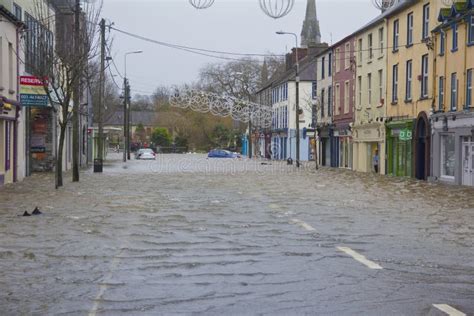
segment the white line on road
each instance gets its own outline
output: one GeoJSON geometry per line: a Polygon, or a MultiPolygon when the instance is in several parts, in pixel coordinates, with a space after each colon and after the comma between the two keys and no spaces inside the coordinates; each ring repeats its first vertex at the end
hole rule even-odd
{"type": "Polygon", "coordinates": [[[316,229],[311,226],[303,221],[297,219],[293,219],[292,218],[291,223],[296,224],[305,229],[309,231],[316,231],[316,229]]]}
{"type": "Polygon", "coordinates": [[[119,256],[122,254],[123,250],[113,258],[110,268],[109,273],[105,276],[104,281],[100,284],[99,291],[95,299],[94,298],[94,303],[91,310],[88,315],[91,316],[96,316],[101,302],[105,293],[105,292],[108,288],[108,283],[112,279],[113,273],[116,269],[118,265],[120,260],[119,256]]]}
{"type": "Polygon", "coordinates": [[[365,265],[371,269],[383,269],[381,266],[374,262],[369,260],[364,256],[358,253],[350,248],[346,247],[337,247],[337,249],[347,254],[352,257],[357,261],[365,265]]]}
{"type": "Polygon", "coordinates": [[[433,304],[434,307],[442,311],[451,316],[466,316],[466,314],[446,304],[433,304]]]}

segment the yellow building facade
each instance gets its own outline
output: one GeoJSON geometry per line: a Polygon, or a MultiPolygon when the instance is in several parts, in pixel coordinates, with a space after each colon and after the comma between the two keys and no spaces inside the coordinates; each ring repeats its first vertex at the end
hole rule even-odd
{"type": "Polygon", "coordinates": [[[436,55],[434,64],[435,70],[432,80],[435,98],[433,121],[432,156],[433,163],[432,174],[434,178],[444,182],[463,185],[474,186],[474,112],[473,91],[474,69],[474,0],[467,1],[457,1],[450,7],[439,10],[438,18],[439,24],[433,31],[436,55]]]}
{"type": "Polygon", "coordinates": [[[443,4],[438,0],[414,0],[400,3],[387,19],[389,49],[387,55],[387,103],[386,134],[387,152],[387,173],[396,176],[416,177],[418,179],[427,179],[430,173],[431,130],[429,118],[434,102],[433,71],[435,54],[434,43],[431,32],[438,24],[438,13],[443,4]]]}
{"type": "Polygon", "coordinates": [[[385,174],[385,129],[384,120],[386,109],[386,85],[387,31],[385,19],[385,15],[381,15],[380,17],[373,21],[356,33],[356,59],[357,67],[356,71],[355,98],[355,121],[352,129],[354,146],[353,149],[353,169],[360,172],[372,172],[385,174]]]}

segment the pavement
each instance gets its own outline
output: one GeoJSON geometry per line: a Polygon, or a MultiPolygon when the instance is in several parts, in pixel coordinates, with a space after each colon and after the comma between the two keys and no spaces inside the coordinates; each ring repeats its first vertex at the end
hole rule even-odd
{"type": "Polygon", "coordinates": [[[23,182],[0,188],[0,315],[357,315],[474,315],[474,189],[326,168],[316,171],[309,162],[299,170],[282,162],[263,163],[244,159],[208,159],[202,155],[159,155],[156,161],[131,161],[122,164],[119,154],[111,154],[102,174],[95,174],[90,170],[81,172],[81,183],[71,183],[68,175],[63,188],[55,190],[52,174],[34,175],[23,182]],[[17,216],[38,206],[43,215],[27,217],[17,216]]]}

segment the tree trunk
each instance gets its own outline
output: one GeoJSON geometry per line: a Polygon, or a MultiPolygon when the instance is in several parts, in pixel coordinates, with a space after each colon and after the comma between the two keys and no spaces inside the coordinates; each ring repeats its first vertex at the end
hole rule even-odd
{"type": "Polygon", "coordinates": [[[72,182],[79,182],[79,157],[80,153],[79,142],[79,114],[80,112],[78,108],[79,106],[79,98],[78,93],[77,89],[74,94],[74,98],[73,119],[73,146],[72,150],[73,156],[73,177],[72,182]]]}
{"type": "Polygon", "coordinates": [[[66,130],[67,125],[66,124],[63,126],[61,126],[60,131],[60,137],[57,156],[56,173],[56,189],[63,186],[63,167],[62,163],[63,159],[63,153],[64,145],[66,130]]]}

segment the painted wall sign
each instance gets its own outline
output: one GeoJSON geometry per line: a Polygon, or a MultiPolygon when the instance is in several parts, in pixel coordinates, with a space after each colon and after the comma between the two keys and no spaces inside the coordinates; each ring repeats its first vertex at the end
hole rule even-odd
{"type": "Polygon", "coordinates": [[[44,83],[36,77],[30,76],[20,76],[20,101],[23,106],[40,106],[44,107],[48,106],[48,97],[44,89],[44,83]]]}

